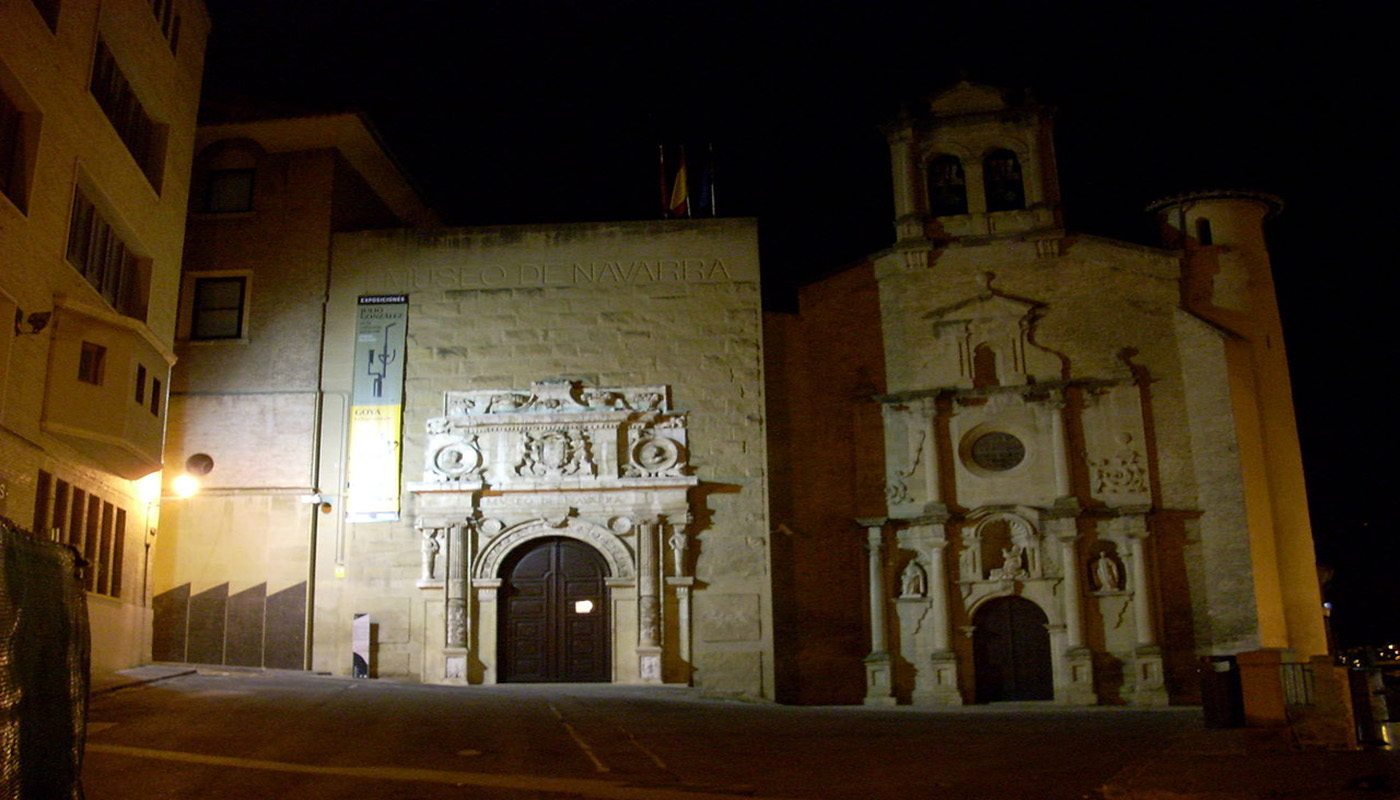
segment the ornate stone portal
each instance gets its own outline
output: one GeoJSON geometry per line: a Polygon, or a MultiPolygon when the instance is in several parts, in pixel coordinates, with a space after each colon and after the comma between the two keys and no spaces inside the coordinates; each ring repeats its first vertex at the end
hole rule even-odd
{"type": "Polygon", "coordinates": [[[690,634],[689,591],[694,579],[686,574],[690,524],[689,490],[698,480],[689,474],[686,414],[672,409],[668,386],[588,387],[570,380],[536,382],[528,389],[447,391],[444,416],[428,420],[423,482],[410,484],[418,513],[415,524],[423,538],[421,591],[443,593],[441,634],[429,634],[428,678],[447,683],[493,683],[500,679],[502,582],[512,552],[555,538],[578,540],[595,549],[606,566],[607,612],[610,625],[609,659],[612,681],[622,683],[686,682],[689,678],[690,634]],[[678,617],[669,626],[663,618],[668,606],[678,617]],[[666,602],[665,589],[675,592],[674,604],[666,602]],[[674,631],[673,641],[666,641],[662,631],[674,631]]]}

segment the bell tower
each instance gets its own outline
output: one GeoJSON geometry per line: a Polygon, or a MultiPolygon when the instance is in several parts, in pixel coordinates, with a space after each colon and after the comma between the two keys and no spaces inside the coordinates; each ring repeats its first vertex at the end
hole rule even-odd
{"type": "Polygon", "coordinates": [[[1034,103],[1028,96],[965,80],[929,97],[917,112],[903,114],[884,128],[891,149],[897,242],[1015,237],[1062,228],[1062,214],[1052,138],[1052,109],[1034,103]]]}

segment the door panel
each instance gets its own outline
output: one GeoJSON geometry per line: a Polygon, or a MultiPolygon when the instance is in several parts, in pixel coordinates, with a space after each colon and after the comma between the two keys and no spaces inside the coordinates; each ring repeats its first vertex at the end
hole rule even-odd
{"type": "Polygon", "coordinates": [[[500,671],[502,682],[600,682],[610,680],[610,642],[605,583],[606,566],[600,555],[588,545],[571,539],[555,538],[530,543],[508,559],[502,570],[500,671]]]}
{"type": "Polygon", "coordinates": [[[1035,603],[1020,597],[1010,596],[987,601],[974,616],[974,659],[977,702],[1037,700],[1053,700],[1053,679],[1047,617],[1035,603]]]}

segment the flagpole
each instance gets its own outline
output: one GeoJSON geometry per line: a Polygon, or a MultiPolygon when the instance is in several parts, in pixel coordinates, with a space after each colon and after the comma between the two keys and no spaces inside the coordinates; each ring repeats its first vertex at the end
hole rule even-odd
{"type": "Polygon", "coordinates": [[[710,209],[712,218],[717,217],[717,183],[713,142],[708,142],[709,160],[708,168],[710,209]]]}
{"type": "Polygon", "coordinates": [[[669,207],[667,187],[664,148],[664,144],[658,144],[659,158],[659,174],[660,206],[662,213],[662,219],[669,218],[669,207]]]}

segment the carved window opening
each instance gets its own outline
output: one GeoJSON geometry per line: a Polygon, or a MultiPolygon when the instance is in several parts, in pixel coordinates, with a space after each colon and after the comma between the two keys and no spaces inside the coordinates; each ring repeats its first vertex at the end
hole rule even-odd
{"type": "Polygon", "coordinates": [[[1012,434],[1000,431],[993,431],[977,438],[971,445],[970,456],[975,465],[990,472],[1003,472],[1018,466],[1025,458],[1025,447],[1021,440],[1012,434]]]}
{"type": "Polygon", "coordinates": [[[973,353],[973,387],[978,388],[985,388],[1000,386],[997,370],[997,355],[986,343],[977,345],[973,353]]]}
{"type": "Polygon", "coordinates": [[[1202,246],[1209,246],[1213,244],[1213,234],[1210,219],[1202,217],[1196,220],[1196,236],[1198,244],[1202,246]]]}
{"type": "Polygon", "coordinates": [[[961,161],[957,157],[945,154],[936,157],[927,162],[926,177],[930,214],[934,216],[946,216],[966,214],[968,210],[965,174],[961,161]]]}
{"type": "Polygon", "coordinates": [[[1021,165],[1015,153],[1006,149],[998,149],[987,154],[983,163],[987,210],[990,212],[1025,209],[1025,195],[1021,165]]]}

